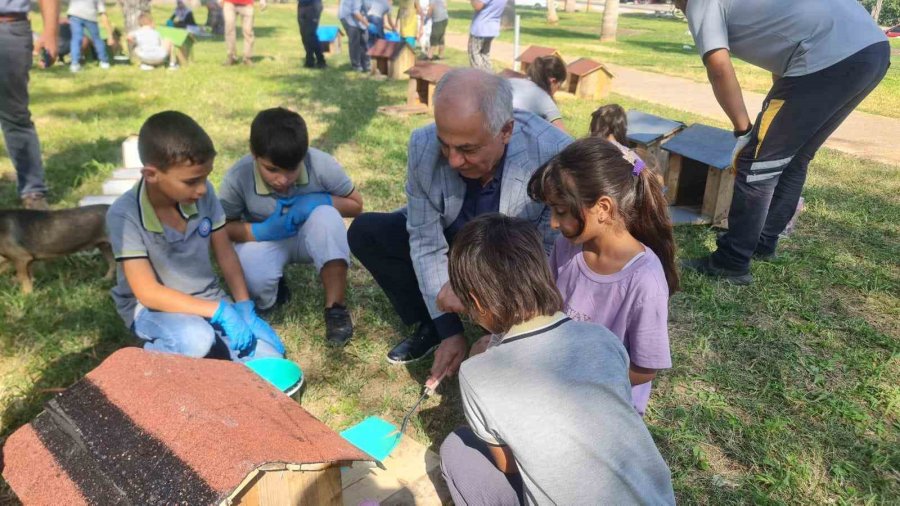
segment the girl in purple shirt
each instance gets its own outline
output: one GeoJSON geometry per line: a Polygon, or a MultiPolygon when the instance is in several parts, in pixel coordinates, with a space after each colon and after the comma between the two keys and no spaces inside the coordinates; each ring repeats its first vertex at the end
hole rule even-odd
{"type": "Polygon", "coordinates": [[[679,289],[679,277],[675,262],[675,245],[665,197],[659,180],[631,150],[601,138],[593,137],[579,140],[571,144],[535,173],[529,183],[529,195],[533,200],[546,203],[552,212],[551,226],[561,232],[550,258],[551,269],[564,300],[565,311],[571,319],[593,322],[607,327],[622,340],[630,358],[629,374],[632,385],[632,402],[639,413],[643,416],[649,398],[652,380],[658,370],[671,367],[667,322],[669,296],[679,289]]]}

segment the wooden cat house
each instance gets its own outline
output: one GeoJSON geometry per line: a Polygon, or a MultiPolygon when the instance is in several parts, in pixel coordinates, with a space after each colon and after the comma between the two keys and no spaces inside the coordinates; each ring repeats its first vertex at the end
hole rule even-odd
{"type": "Polygon", "coordinates": [[[49,402],[42,413],[10,436],[3,447],[3,476],[23,504],[106,504],[283,505],[287,504],[342,505],[341,465],[373,460],[305,411],[300,405],[240,363],[150,352],[128,347],[113,354],[87,376],[49,402]]]}
{"type": "Polygon", "coordinates": [[[699,124],[695,124],[681,131],[660,147],[669,153],[668,169],[666,176],[667,195],[674,224],[710,224],[716,227],[727,228],[727,218],[732,198],[736,171],[731,166],[731,154],[735,145],[735,139],[730,131],[699,124]]]}
{"type": "Polygon", "coordinates": [[[404,73],[415,64],[416,58],[414,50],[404,41],[398,41],[394,42],[380,39],[367,51],[372,60],[371,70],[373,75],[379,75],[395,80],[404,79],[404,73]]]}
{"type": "Polygon", "coordinates": [[[405,72],[410,76],[407,97],[407,105],[424,107],[428,111],[433,111],[433,96],[437,84],[444,75],[452,69],[450,66],[436,63],[423,61],[417,63],[405,72]]]}
{"type": "Polygon", "coordinates": [[[655,167],[664,178],[667,171],[669,160],[669,153],[661,148],[663,144],[686,127],[683,123],[635,110],[628,110],[627,115],[627,139],[631,148],[641,148],[648,154],[655,159],[655,167]]]}
{"type": "Polygon", "coordinates": [[[561,54],[554,48],[539,46],[529,46],[526,50],[522,52],[516,60],[520,63],[520,72],[526,75],[530,66],[537,58],[554,55],[561,58],[561,54]]]}
{"type": "Polygon", "coordinates": [[[613,75],[604,64],[585,58],[580,58],[567,65],[568,78],[564,86],[565,90],[579,98],[597,100],[608,96],[611,90],[613,75]]]}

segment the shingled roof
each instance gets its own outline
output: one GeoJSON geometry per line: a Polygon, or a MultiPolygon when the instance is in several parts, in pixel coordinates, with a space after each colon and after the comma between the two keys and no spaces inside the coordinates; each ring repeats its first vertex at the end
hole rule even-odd
{"type": "Polygon", "coordinates": [[[425,80],[432,83],[436,83],[448,72],[453,68],[443,64],[421,61],[420,61],[405,72],[407,74],[412,78],[425,80]]]}
{"type": "Polygon", "coordinates": [[[602,70],[612,77],[614,75],[603,64],[587,58],[580,58],[567,65],[567,71],[568,73],[579,77],[587,75],[598,70],[602,70]]]}
{"type": "Polygon", "coordinates": [[[405,41],[400,41],[394,42],[383,39],[378,39],[373,46],[369,49],[367,53],[370,57],[377,58],[387,58],[392,59],[399,55],[404,48],[408,47],[405,41]]]}
{"type": "Polygon", "coordinates": [[[117,351],[82,380],[48,403],[45,411],[9,437],[3,449],[4,477],[24,504],[208,504],[221,502],[240,486],[243,480],[261,466],[280,462],[301,469],[319,469],[333,464],[372,460],[241,363],[196,359],[129,348],[117,351]]]}
{"type": "Polygon", "coordinates": [[[556,49],[547,47],[537,46],[529,46],[524,52],[520,54],[517,60],[523,63],[530,64],[536,59],[540,57],[552,55],[559,55],[559,53],[556,49]]]}

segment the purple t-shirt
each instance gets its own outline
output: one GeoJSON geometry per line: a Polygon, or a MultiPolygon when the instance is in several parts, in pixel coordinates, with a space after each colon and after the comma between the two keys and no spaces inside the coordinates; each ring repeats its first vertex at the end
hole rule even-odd
{"type": "MultiPolygon", "coordinates": [[[[651,369],[666,369],[671,367],[671,360],[667,327],[668,307],[668,287],[661,262],[652,250],[645,246],[645,253],[618,272],[610,275],[601,275],[591,270],[584,258],[581,246],[574,245],[560,235],[550,257],[550,266],[564,302],[564,310],[572,320],[591,322],[605,326],[622,340],[632,363],[640,367],[651,369]]],[[[649,399],[652,381],[632,388],[632,401],[638,412],[643,415],[649,399]]]]}
{"type": "Polygon", "coordinates": [[[499,36],[500,30],[501,18],[506,4],[506,0],[483,0],[484,6],[481,10],[474,13],[470,28],[470,34],[477,37],[490,38],[499,36]]]}

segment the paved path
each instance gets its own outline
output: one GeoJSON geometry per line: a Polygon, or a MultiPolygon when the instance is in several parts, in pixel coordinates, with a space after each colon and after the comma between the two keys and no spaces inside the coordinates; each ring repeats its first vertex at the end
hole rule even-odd
{"type": "MultiPolygon", "coordinates": [[[[608,68],[614,73],[613,91],[622,95],[662,105],[727,122],[727,117],[719,106],[708,83],[698,83],[690,80],[608,64],[608,68]]],[[[853,113],[827,141],[825,146],[847,153],[889,164],[896,164],[900,157],[900,119],[874,115],[857,111],[853,113]]],[[[492,58],[504,66],[511,67],[514,58],[513,45],[505,42],[495,41],[492,46],[492,58]]],[[[744,99],[752,118],[758,113],[764,98],[763,94],[744,91],[744,99]]],[[[447,32],[447,46],[464,51],[467,47],[467,35],[447,32]]]]}

